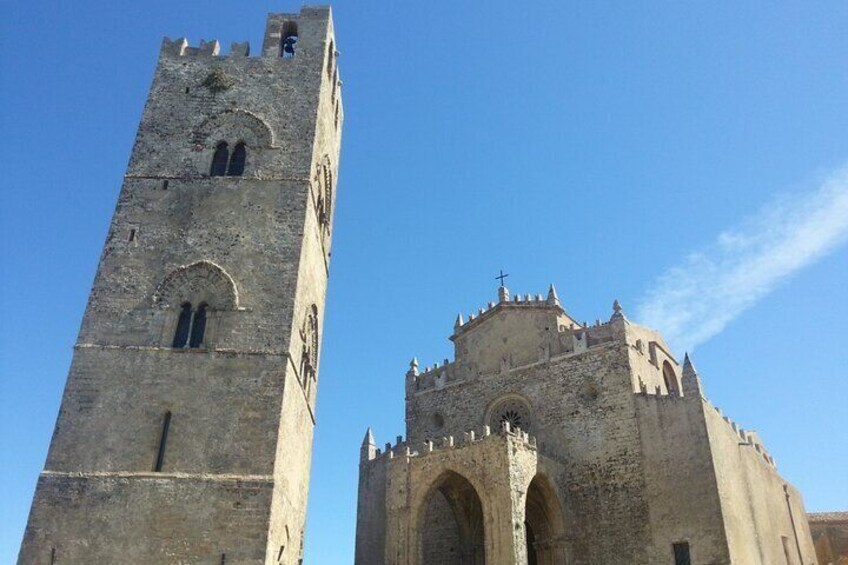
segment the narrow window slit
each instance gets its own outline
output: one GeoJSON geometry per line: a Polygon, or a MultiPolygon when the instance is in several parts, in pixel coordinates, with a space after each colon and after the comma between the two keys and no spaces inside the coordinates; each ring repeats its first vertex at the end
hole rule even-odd
{"type": "Polygon", "coordinates": [[[169,180],[164,180],[162,184],[162,190],[168,190],[169,186],[169,180]]]}
{"type": "Polygon", "coordinates": [[[136,233],[136,229],[131,229],[130,232],[128,240],[129,242],[133,242],[135,239],[136,233]]]}
{"type": "Polygon", "coordinates": [[[170,424],[171,418],[171,412],[167,410],[164,416],[158,451],[156,463],[154,468],[154,472],[161,472],[163,467],[166,446],[170,424]]]}

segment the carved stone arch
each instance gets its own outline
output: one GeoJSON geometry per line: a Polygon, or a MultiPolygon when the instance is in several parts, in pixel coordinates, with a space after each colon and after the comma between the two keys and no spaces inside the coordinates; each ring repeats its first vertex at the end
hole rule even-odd
{"type": "Polygon", "coordinates": [[[449,467],[444,469],[416,498],[413,508],[415,540],[415,550],[418,554],[417,563],[439,563],[443,565],[484,565],[486,549],[485,517],[489,507],[485,497],[485,491],[473,475],[449,467]]]}
{"type": "Polygon", "coordinates": [[[249,148],[266,147],[275,147],[275,141],[272,129],[266,122],[256,115],[250,112],[242,110],[227,110],[206,118],[198,127],[195,140],[196,144],[205,148],[212,148],[222,140],[229,140],[234,147],[237,142],[244,142],[249,148]]]}
{"type": "Polygon", "coordinates": [[[153,303],[163,308],[179,308],[184,302],[196,305],[206,304],[211,311],[237,310],[239,306],[239,300],[237,288],[231,276],[221,267],[209,261],[204,260],[180,267],[169,274],[160,284],[154,294],[153,303]]]}
{"type": "Polygon", "coordinates": [[[504,421],[508,421],[512,430],[518,427],[526,433],[534,429],[534,414],[530,402],[523,396],[516,393],[511,393],[499,397],[490,403],[485,415],[485,423],[490,426],[493,431],[500,430],[504,421]]]}

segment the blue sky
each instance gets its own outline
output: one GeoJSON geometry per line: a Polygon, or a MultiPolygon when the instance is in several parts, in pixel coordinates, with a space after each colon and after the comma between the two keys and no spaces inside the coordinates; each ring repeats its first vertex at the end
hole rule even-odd
{"type": "MultiPolygon", "coordinates": [[[[352,563],[358,448],[366,426],[373,425],[379,444],[403,432],[403,376],[412,355],[429,364],[453,356],[448,339],[457,311],[470,312],[495,297],[497,271],[504,267],[513,292],[544,292],[552,281],[569,311],[580,319],[607,318],[617,297],[631,318],[646,317],[691,349],[710,399],[744,427],[758,430],[785,477],[802,489],[808,510],[848,509],[848,346],[848,262],[845,166],[848,160],[848,4],[841,2],[736,3],[376,2],[358,0],[334,5],[346,114],[330,288],[326,316],[307,540],[307,564],[352,563]]],[[[0,520],[0,562],[13,562],[54,423],[76,335],[163,36],[260,43],[266,12],[297,10],[294,2],[32,1],[0,7],[3,162],[0,251],[2,452],[6,454],[0,520]]]]}

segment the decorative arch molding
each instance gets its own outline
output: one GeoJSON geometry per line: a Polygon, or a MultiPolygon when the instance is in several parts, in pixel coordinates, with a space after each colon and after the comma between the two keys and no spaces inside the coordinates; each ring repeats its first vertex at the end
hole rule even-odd
{"type": "Polygon", "coordinates": [[[518,427],[525,432],[529,432],[534,428],[535,422],[534,414],[531,403],[522,395],[515,393],[511,393],[501,396],[492,401],[487,408],[484,422],[494,430],[500,430],[503,421],[509,421],[510,425],[513,430],[518,427]]]}
{"type": "Polygon", "coordinates": [[[243,110],[226,110],[207,118],[198,126],[195,142],[202,147],[212,148],[221,140],[229,140],[233,143],[240,141],[246,143],[248,147],[257,147],[276,148],[273,132],[269,125],[254,113],[243,110]]]}
{"type": "Polygon", "coordinates": [[[232,277],[221,267],[210,261],[202,260],[191,264],[179,267],[167,276],[156,289],[153,298],[153,303],[163,308],[179,308],[183,303],[200,304],[207,304],[210,309],[215,311],[230,310],[237,310],[239,306],[238,290],[232,277]]]}

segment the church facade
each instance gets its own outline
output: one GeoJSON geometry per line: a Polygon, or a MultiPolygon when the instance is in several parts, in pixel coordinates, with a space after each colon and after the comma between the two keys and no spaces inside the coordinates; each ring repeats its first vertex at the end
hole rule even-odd
{"type": "Polygon", "coordinates": [[[339,151],[343,115],[330,8],[304,7],[299,13],[269,15],[260,54],[251,57],[248,43],[235,43],[225,56],[216,40],[191,47],[185,39],[164,42],[81,327],[46,464],[38,482],[18,560],[24,564],[300,563],[312,448],[319,355],[330,255],[339,151]]]}
{"type": "Polygon", "coordinates": [[[616,301],[610,321],[582,325],[563,309],[553,285],[546,296],[513,296],[502,286],[497,300],[466,319],[459,315],[453,331],[454,360],[422,368],[414,359],[406,376],[406,435],[378,449],[370,428],[361,447],[356,546],[356,565],[394,564],[415,565],[553,565],[662,564],[815,565],[816,557],[800,493],[779,476],[775,464],[756,434],[736,425],[705,398],[701,381],[688,356],[680,363],[657,332],[630,322],[616,301]]]}

